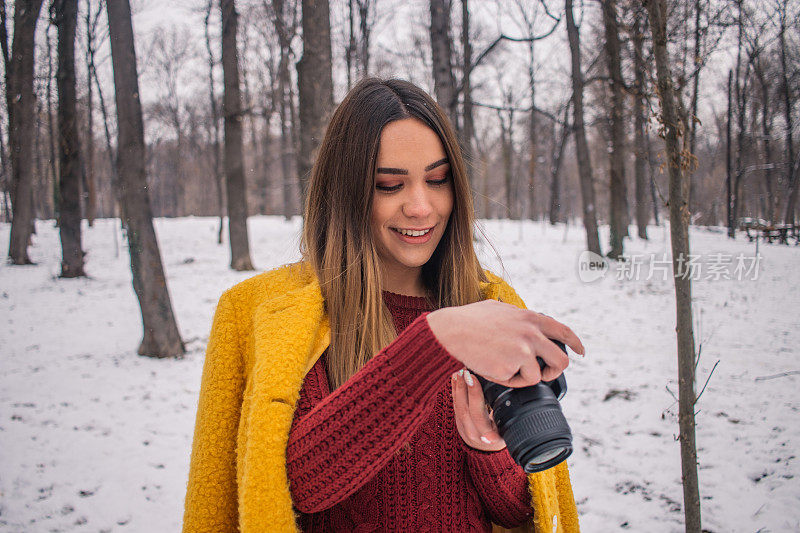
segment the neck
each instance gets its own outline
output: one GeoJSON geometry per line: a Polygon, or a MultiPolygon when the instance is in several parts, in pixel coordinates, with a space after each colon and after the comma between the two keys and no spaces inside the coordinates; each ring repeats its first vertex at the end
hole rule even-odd
{"type": "Polygon", "coordinates": [[[398,294],[413,296],[427,296],[427,291],[422,281],[421,273],[421,269],[413,275],[407,275],[403,276],[391,275],[385,272],[383,276],[383,290],[398,294]]]}

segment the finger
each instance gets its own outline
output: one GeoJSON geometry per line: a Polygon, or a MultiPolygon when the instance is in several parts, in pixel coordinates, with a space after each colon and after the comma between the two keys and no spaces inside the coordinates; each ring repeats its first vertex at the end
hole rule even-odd
{"type": "Polygon", "coordinates": [[[458,378],[458,371],[452,375],[451,380],[452,394],[455,418],[458,433],[465,439],[465,432],[461,420],[462,416],[459,415],[459,412],[464,410],[463,399],[457,396],[456,385],[458,378]]]}
{"type": "Polygon", "coordinates": [[[474,444],[479,440],[480,436],[473,423],[469,412],[468,387],[461,371],[455,377],[453,384],[453,403],[455,416],[457,423],[460,427],[462,436],[468,441],[468,444],[474,444]]]}
{"type": "Polygon", "coordinates": [[[465,369],[464,378],[467,384],[468,402],[468,412],[479,435],[484,437],[493,431],[492,422],[489,416],[481,386],[477,379],[469,374],[465,369]]]}
{"type": "Polygon", "coordinates": [[[541,379],[545,381],[551,381],[557,378],[567,367],[569,363],[569,359],[566,353],[560,349],[557,345],[547,338],[541,336],[534,339],[534,345],[537,355],[543,359],[546,365],[541,371],[541,379]]]}
{"type": "Polygon", "coordinates": [[[523,373],[522,370],[505,382],[499,383],[502,385],[513,388],[518,388],[535,385],[541,381],[541,375],[539,371],[538,363],[532,364],[530,370],[523,373]],[[538,374],[534,374],[535,371],[538,374]]]}
{"type": "Polygon", "coordinates": [[[561,341],[578,353],[585,356],[585,348],[575,333],[567,326],[549,316],[540,313],[536,313],[534,319],[541,332],[547,337],[561,341]]]}

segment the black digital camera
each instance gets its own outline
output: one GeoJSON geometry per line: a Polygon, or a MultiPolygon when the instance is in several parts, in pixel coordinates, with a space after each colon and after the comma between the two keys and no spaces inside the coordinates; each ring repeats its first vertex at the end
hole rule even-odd
{"type": "MultiPolygon", "coordinates": [[[[565,395],[567,388],[565,376],[561,374],[557,379],[547,382],[542,381],[532,386],[517,388],[506,387],[477,376],[482,386],[485,399],[492,411],[494,420],[512,458],[528,473],[543,471],[560,463],[572,454],[572,434],[560,407],[559,400],[565,395]]],[[[566,352],[564,343],[551,339],[561,349],[566,352]]],[[[537,357],[540,367],[544,368],[545,364],[543,360],[537,357]]]]}

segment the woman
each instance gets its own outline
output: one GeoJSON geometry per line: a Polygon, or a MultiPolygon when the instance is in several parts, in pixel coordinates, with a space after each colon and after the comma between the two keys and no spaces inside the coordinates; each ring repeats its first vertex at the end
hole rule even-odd
{"type": "Polygon", "coordinates": [[[480,388],[470,371],[511,387],[557,378],[569,361],[548,338],[557,338],[582,353],[584,348],[570,329],[548,317],[527,310],[515,292],[499,278],[481,269],[472,245],[472,203],[465,168],[454,133],[441,109],[420,89],[404,81],[366,79],[351,90],[332,117],[313,169],[306,205],[302,241],[303,261],[256,276],[226,291],[218,305],[206,354],[192,455],[183,531],[364,531],[387,530],[487,531],[494,522],[510,528],[531,520],[537,531],[577,531],[578,525],[566,464],[529,477],[513,462],[486,409],[480,388]],[[541,373],[535,357],[539,356],[548,364],[541,373]]]}

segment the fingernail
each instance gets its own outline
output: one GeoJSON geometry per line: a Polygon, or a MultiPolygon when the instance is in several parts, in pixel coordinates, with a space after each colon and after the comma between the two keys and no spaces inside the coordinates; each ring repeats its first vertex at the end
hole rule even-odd
{"type": "Polygon", "coordinates": [[[459,370],[458,374],[459,376],[463,376],[464,374],[464,369],[462,368],[463,369],[459,370]]]}
{"type": "Polygon", "coordinates": [[[491,442],[487,437],[483,436],[480,437],[480,438],[482,442],[486,443],[487,444],[491,444],[491,442]]]}
{"type": "Polygon", "coordinates": [[[464,378],[468,386],[472,387],[474,384],[474,382],[470,373],[467,369],[464,373],[464,378]]]}

